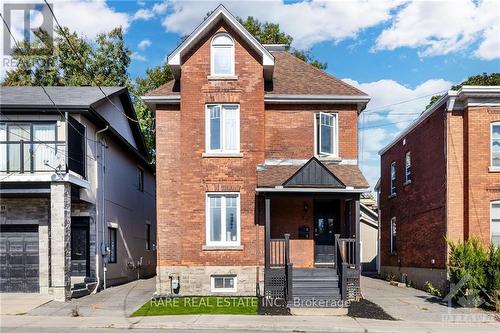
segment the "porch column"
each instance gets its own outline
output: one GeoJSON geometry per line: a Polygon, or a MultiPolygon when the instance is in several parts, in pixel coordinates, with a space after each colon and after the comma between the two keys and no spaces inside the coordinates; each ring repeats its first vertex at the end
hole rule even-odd
{"type": "Polygon", "coordinates": [[[265,202],[265,268],[269,268],[270,260],[269,261],[270,251],[270,202],[270,198],[265,197],[265,202]]]}
{"type": "Polygon", "coordinates": [[[50,238],[51,260],[50,268],[51,270],[51,291],[55,299],[59,301],[65,301],[69,299],[70,295],[71,249],[70,250],[71,228],[71,207],[70,184],[66,182],[53,182],[51,185],[50,238]]]}
{"type": "Polygon", "coordinates": [[[354,204],[355,202],[355,225],[356,245],[356,256],[355,261],[357,269],[361,270],[360,257],[360,205],[360,196],[358,195],[355,199],[354,204]]]}

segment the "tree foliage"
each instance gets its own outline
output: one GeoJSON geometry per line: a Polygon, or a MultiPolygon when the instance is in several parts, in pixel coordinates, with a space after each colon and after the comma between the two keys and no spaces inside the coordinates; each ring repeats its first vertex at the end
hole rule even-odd
{"type": "MultiPolygon", "coordinates": [[[[500,73],[492,73],[490,74],[484,73],[472,76],[467,79],[459,84],[452,86],[450,90],[459,90],[462,86],[466,85],[485,86],[500,86],[500,73]]],[[[426,108],[427,109],[435,103],[442,95],[436,95],[431,97],[430,101],[426,108]]]]}

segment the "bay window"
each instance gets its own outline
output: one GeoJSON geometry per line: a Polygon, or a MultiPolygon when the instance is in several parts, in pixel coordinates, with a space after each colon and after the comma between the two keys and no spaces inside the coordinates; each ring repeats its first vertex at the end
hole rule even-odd
{"type": "Polygon", "coordinates": [[[209,153],[239,153],[240,139],[240,122],[239,105],[229,104],[214,104],[210,105],[207,105],[206,114],[206,151],[209,153]]]}
{"type": "Polygon", "coordinates": [[[240,206],[239,193],[207,193],[206,202],[206,237],[207,245],[224,246],[236,246],[240,245],[240,206]]]}

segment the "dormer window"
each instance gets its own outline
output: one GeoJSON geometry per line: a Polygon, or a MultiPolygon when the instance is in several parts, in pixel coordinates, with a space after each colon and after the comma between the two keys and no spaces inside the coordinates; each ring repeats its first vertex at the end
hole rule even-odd
{"type": "Polygon", "coordinates": [[[234,42],[230,35],[226,33],[219,33],[212,39],[211,50],[211,76],[235,76],[234,63],[235,54],[234,51],[234,42]]]}

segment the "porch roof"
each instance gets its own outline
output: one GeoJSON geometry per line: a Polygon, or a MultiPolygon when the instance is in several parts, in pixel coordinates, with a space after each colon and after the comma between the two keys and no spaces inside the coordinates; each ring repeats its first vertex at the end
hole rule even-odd
{"type": "Polygon", "coordinates": [[[324,163],[314,158],[302,164],[270,165],[260,165],[257,171],[257,188],[262,189],[280,188],[289,189],[316,189],[320,191],[338,192],[347,191],[363,192],[369,189],[369,185],[357,165],[346,165],[335,163],[324,163]],[[299,183],[293,180],[298,177],[304,178],[301,172],[306,172],[312,165],[320,166],[320,170],[324,168],[327,174],[331,175],[331,178],[338,180],[337,182],[329,180],[324,174],[313,182],[307,182],[299,183]]]}

